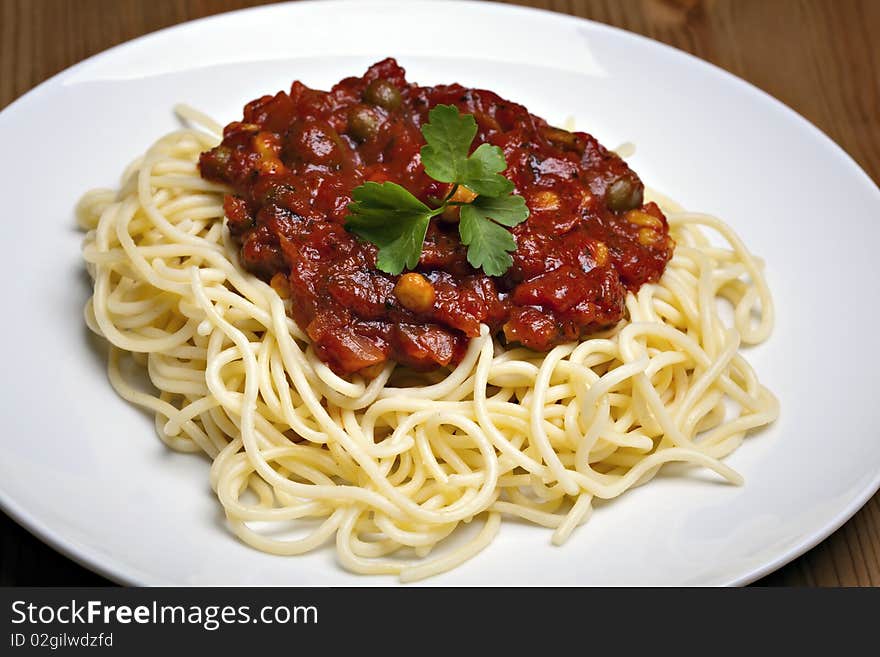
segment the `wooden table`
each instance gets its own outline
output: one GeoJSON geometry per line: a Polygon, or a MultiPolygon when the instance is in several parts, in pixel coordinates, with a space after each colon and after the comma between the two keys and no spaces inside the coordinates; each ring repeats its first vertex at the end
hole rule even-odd
{"type": "MultiPolygon", "coordinates": [[[[516,0],[515,4],[535,6],[596,20],[652,37],[714,63],[766,90],[808,118],[852,155],[876,182],[880,179],[880,51],[875,34],[880,24],[880,0],[516,0]]],[[[81,60],[114,45],[163,27],[220,12],[267,2],[258,0],[0,0],[0,109],[48,77],[81,60]]],[[[831,586],[880,585],[880,498],[877,494],[850,522],[810,552],[763,580],[758,584],[831,586]]],[[[102,584],[107,582],[51,550],[0,513],[0,585],[102,584]]]]}

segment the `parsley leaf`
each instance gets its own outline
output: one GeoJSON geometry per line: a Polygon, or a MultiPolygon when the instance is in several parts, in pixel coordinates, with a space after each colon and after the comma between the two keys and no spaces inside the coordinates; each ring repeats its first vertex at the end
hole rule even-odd
{"type": "Polygon", "coordinates": [[[514,188],[513,182],[500,174],[507,166],[503,152],[500,147],[482,143],[466,161],[465,172],[459,182],[478,195],[495,197],[509,194],[514,188]]]}
{"type": "Polygon", "coordinates": [[[418,265],[425,236],[431,218],[440,214],[449,206],[460,206],[459,233],[463,244],[468,246],[467,259],[474,268],[482,268],[489,276],[500,276],[513,264],[509,253],[516,250],[516,244],[511,233],[503,226],[515,226],[528,218],[529,211],[522,197],[510,195],[514,188],[513,182],[501,174],[508,166],[502,149],[490,144],[482,144],[469,154],[471,144],[477,133],[477,122],[471,114],[462,115],[455,105],[437,105],[429,111],[429,121],[420,127],[426,143],[420,150],[421,161],[427,174],[435,180],[454,185],[448,195],[433,210],[404,188],[392,182],[368,182],[353,190],[345,223],[347,229],[378,247],[377,268],[391,274],[399,274],[405,269],[413,269],[418,265]],[[465,187],[478,195],[470,204],[452,200],[458,186],[465,187]]]}
{"type": "Polygon", "coordinates": [[[420,201],[402,186],[391,182],[367,182],[352,191],[353,202],[348,205],[349,214],[346,219],[346,228],[360,237],[378,246],[377,267],[386,273],[399,274],[404,268],[413,269],[417,266],[430,218],[438,213],[420,201]]]}
{"type": "Polygon", "coordinates": [[[454,105],[437,105],[429,111],[429,122],[421,127],[427,144],[420,151],[421,160],[427,174],[437,181],[464,185],[476,194],[488,196],[498,196],[511,193],[514,184],[499,173],[507,168],[503,151],[497,146],[482,144],[469,156],[470,146],[477,132],[476,120],[469,114],[462,115],[454,105]]]}
{"type": "Polygon", "coordinates": [[[524,221],[530,215],[523,196],[508,196],[493,198],[479,195],[468,207],[477,212],[485,219],[491,219],[503,225],[513,227],[524,221]]]}
{"type": "Polygon", "coordinates": [[[460,182],[465,174],[470,146],[477,132],[477,125],[473,115],[460,115],[457,107],[450,105],[437,105],[429,111],[429,122],[423,125],[421,130],[427,144],[420,149],[421,160],[427,174],[437,181],[451,183],[460,182]]]}
{"type": "Polygon", "coordinates": [[[491,276],[500,276],[511,266],[512,259],[508,252],[516,251],[516,244],[511,233],[498,223],[513,227],[528,218],[529,212],[522,197],[512,196],[493,198],[479,196],[472,203],[461,206],[460,215],[459,231],[463,243],[468,246],[467,258],[469,263],[476,268],[482,267],[485,273],[491,276]]]}

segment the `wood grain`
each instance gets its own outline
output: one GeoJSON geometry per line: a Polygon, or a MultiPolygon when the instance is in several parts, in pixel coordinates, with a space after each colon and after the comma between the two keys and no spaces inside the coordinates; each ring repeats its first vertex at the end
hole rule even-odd
{"type": "MultiPolygon", "coordinates": [[[[874,35],[880,25],[880,0],[514,0],[514,4],[533,6],[584,17],[637,32],[699,56],[755,84],[801,113],[837,142],[868,172],[875,182],[880,181],[880,48],[874,35]]],[[[97,52],[149,32],[195,18],[268,2],[259,0],[0,0],[0,109],[53,74],[97,52]]],[[[831,537],[797,560],[757,583],[761,585],[880,586],[880,494],[831,537]]],[[[63,558],[0,513],[0,585],[102,584],[104,580],[63,558]]]]}

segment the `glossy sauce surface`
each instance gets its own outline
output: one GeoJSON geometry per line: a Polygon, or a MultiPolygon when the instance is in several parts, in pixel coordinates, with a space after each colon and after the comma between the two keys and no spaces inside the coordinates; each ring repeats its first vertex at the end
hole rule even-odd
{"type": "Polygon", "coordinates": [[[291,90],[251,101],[244,109],[243,121],[227,125],[221,145],[201,155],[200,170],[205,178],[232,186],[224,204],[230,233],[241,245],[241,264],[289,298],[292,317],[311,339],[318,356],[339,373],[372,372],[388,359],[421,370],[457,363],[482,322],[508,342],[542,351],[613,325],[623,317],[625,294],[659,278],[674,249],[664,215],[654,203],[642,204],[643,184],[625,162],[586,133],[561,130],[490,91],[465,88],[457,84],[423,87],[406,82],[404,70],[391,58],[371,66],[363,77],[345,78],[326,93],[294,81],[291,90]],[[450,104],[475,117],[479,129],[471,149],[487,142],[504,150],[510,178],[531,211],[528,219],[511,230],[517,245],[511,268],[501,277],[490,277],[468,264],[453,212],[431,220],[416,274],[390,275],[376,269],[376,248],[345,230],[344,222],[352,189],[366,181],[394,181],[432,206],[451,188],[426,176],[418,153],[424,141],[420,128],[436,104],[450,104]]]}

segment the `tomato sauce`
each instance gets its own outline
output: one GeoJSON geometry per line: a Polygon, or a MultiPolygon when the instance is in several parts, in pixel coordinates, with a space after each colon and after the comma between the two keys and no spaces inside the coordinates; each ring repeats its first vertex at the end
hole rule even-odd
{"type": "Polygon", "coordinates": [[[297,80],[289,91],[255,99],[244,107],[243,120],[226,125],[222,143],[199,158],[202,177],[231,186],[224,203],[229,232],[240,245],[241,264],[290,299],[291,316],[310,338],[318,355],[337,373],[372,372],[388,359],[423,371],[458,362],[482,323],[506,340],[541,352],[613,325],[623,317],[625,294],[659,278],[674,249],[663,212],[653,203],[643,204],[643,184],[626,163],[587,133],[561,130],[493,92],[454,84],[426,87],[406,82],[404,70],[391,58],[372,65],[362,77],[345,78],[328,91],[312,90],[297,80]],[[396,277],[376,269],[376,248],[345,230],[344,221],[353,188],[367,181],[394,181],[434,207],[451,189],[427,176],[420,162],[421,127],[436,104],[451,104],[475,118],[479,130],[471,149],[487,142],[504,150],[510,178],[530,209],[529,219],[511,229],[517,246],[511,268],[501,277],[491,277],[469,266],[453,212],[432,219],[417,270],[433,292],[426,307],[405,306],[396,277]]]}

